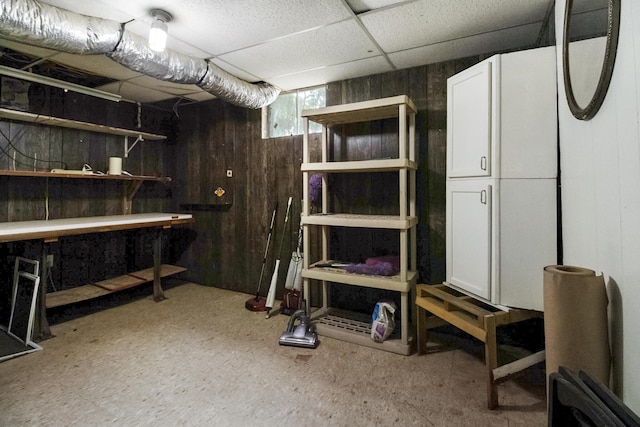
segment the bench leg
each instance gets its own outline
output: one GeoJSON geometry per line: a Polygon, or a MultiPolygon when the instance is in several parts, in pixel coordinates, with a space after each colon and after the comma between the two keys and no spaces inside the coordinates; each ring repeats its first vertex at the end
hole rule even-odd
{"type": "Polygon", "coordinates": [[[427,334],[427,325],[426,318],[427,312],[420,306],[416,305],[416,336],[417,354],[424,354],[426,350],[427,334]]]}
{"type": "Polygon", "coordinates": [[[497,366],[497,351],[496,328],[495,318],[492,316],[485,316],[484,320],[486,333],[485,344],[485,360],[487,379],[487,391],[488,409],[496,409],[498,405],[498,397],[497,386],[494,381],[493,375],[493,371],[497,366]]]}
{"type": "Polygon", "coordinates": [[[163,300],[166,298],[163,291],[161,283],[161,276],[160,272],[161,266],[161,259],[162,237],[162,229],[160,228],[156,233],[153,244],[153,259],[154,263],[153,272],[153,293],[154,301],[158,302],[163,300]]]}

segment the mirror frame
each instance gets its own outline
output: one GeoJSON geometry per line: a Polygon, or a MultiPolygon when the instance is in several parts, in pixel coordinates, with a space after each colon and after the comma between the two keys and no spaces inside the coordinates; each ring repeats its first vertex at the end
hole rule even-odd
{"type": "Polygon", "coordinates": [[[574,0],[566,0],[564,20],[563,37],[563,73],[565,88],[566,98],[573,116],[580,120],[589,120],[594,117],[600,108],[605,98],[610,83],[615,61],[619,35],[621,0],[608,0],[608,15],[606,48],[601,71],[597,86],[589,104],[583,108],[578,105],[574,95],[570,77],[568,40],[571,11],[574,0]]]}

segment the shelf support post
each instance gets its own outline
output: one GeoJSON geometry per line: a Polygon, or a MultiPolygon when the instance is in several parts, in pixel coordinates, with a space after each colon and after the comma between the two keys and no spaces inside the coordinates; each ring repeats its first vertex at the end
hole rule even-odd
{"type": "Polygon", "coordinates": [[[143,182],[142,180],[133,180],[124,185],[122,205],[123,209],[123,214],[127,215],[132,213],[132,202],[133,198],[143,182]]]}

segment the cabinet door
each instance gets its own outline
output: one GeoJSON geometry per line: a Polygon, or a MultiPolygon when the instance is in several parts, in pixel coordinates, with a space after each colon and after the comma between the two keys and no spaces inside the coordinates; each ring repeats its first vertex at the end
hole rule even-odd
{"type": "Polygon", "coordinates": [[[482,177],[491,175],[491,128],[492,96],[491,74],[493,64],[489,59],[447,79],[448,80],[447,109],[447,165],[448,177],[482,177]]]}
{"type": "Polygon", "coordinates": [[[447,182],[447,281],[451,284],[480,297],[489,300],[491,296],[491,269],[492,229],[491,225],[492,199],[492,186],[489,180],[453,180],[447,182]]]}

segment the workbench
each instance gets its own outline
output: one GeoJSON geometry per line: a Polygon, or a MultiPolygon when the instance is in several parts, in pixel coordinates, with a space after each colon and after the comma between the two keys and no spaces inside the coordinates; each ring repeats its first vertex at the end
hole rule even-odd
{"type": "MultiPolygon", "coordinates": [[[[173,266],[161,265],[161,240],[162,230],[167,229],[179,224],[187,224],[193,222],[193,216],[189,214],[161,213],[143,213],[141,214],[115,215],[45,220],[20,221],[0,223],[0,243],[28,240],[43,240],[43,261],[48,255],[48,243],[56,242],[61,237],[95,233],[147,228],[154,228],[156,233],[153,245],[153,256],[154,264],[152,269],[144,270],[133,275],[131,280],[137,279],[139,284],[153,280],[153,293],[155,302],[165,299],[161,283],[161,276],[184,270],[173,266]]],[[[50,337],[50,332],[46,315],[47,301],[46,286],[41,286],[40,296],[41,300],[39,334],[41,339],[50,337]]],[[[104,282],[104,286],[95,288],[105,291],[85,292],[86,298],[98,296],[111,290],[124,288],[115,286],[113,280],[104,282]]],[[[41,268],[40,277],[47,277],[47,262],[41,262],[41,268]]],[[[60,299],[65,300],[65,295],[56,295],[60,299]]],[[[77,292],[74,287],[68,291],[77,292]]],[[[58,294],[67,292],[66,290],[57,292],[58,294]]],[[[126,280],[128,284],[133,282],[126,280]]]]}

